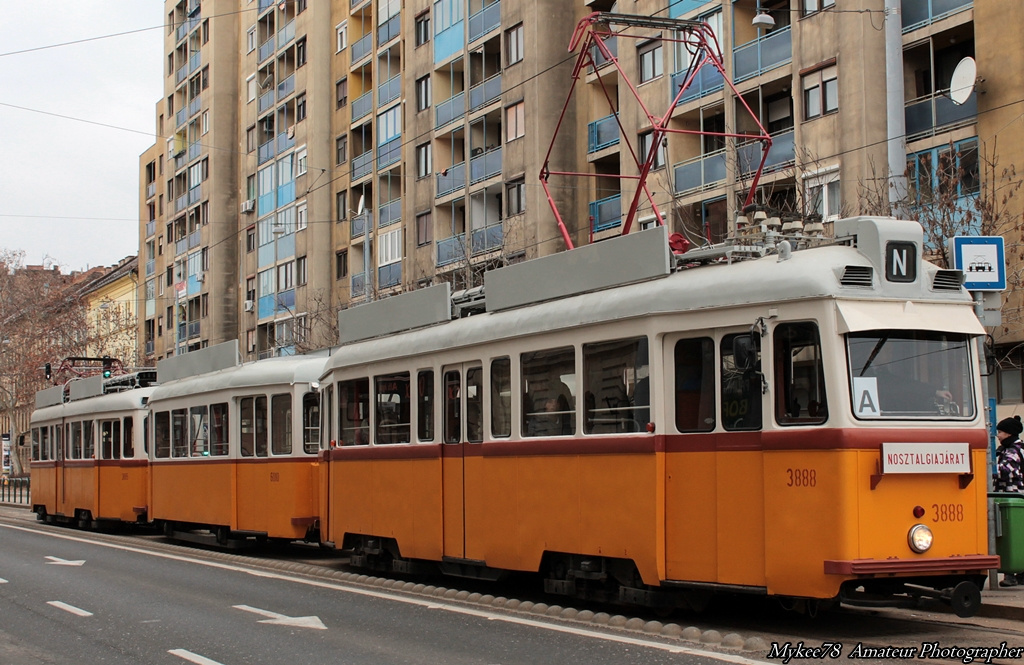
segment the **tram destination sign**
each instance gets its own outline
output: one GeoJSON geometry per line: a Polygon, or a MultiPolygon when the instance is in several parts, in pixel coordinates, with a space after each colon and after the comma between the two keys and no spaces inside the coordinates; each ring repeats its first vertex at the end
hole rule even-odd
{"type": "Polygon", "coordinates": [[[1004,240],[1001,236],[959,236],[951,239],[950,243],[955,269],[963,271],[965,278],[964,287],[970,291],[1002,291],[1006,289],[1006,280],[1004,240]]]}
{"type": "Polygon", "coordinates": [[[971,473],[969,443],[887,443],[883,442],[881,451],[882,459],[882,474],[958,473],[971,473]]]}

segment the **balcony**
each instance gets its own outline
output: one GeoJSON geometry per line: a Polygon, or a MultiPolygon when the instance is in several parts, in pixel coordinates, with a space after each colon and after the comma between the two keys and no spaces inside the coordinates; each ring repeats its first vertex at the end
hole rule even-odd
{"type": "Polygon", "coordinates": [[[354,122],[370,113],[373,107],[372,90],[362,95],[353,102],[351,107],[352,117],[352,121],[354,122]]]}
{"type": "Polygon", "coordinates": [[[188,145],[188,161],[192,161],[196,159],[201,155],[202,150],[202,146],[200,142],[195,142],[188,145]]]}
{"type": "Polygon", "coordinates": [[[482,254],[500,248],[503,241],[503,226],[499,221],[498,223],[479,229],[472,230],[472,251],[473,255],[482,254]]]}
{"type": "Polygon", "coordinates": [[[356,180],[365,176],[371,173],[373,169],[373,164],[374,150],[369,150],[352,159],[351,176],[352,180],[356,180]]]}
{"type": "Polygon", "coordinates": [[[500,175],[502,171],[502,152],[500,146],[484,152],[481,152],[470,158],[470,182],[475,183],[497,175],[500,175]]]}
{"type": "MultiPolygon", "coordinates": [[[[772,135],[773,142],[764,166],[764,172],[769,173],[794,164],[795,158],[794,133],[793,129],[788,129],[772,135]]],[[[761,141],[752,141],[737,147],[737,156],[740,172],[745,175],[755,172],[760,162],[762,149],[761,141]]]]}
{"type": "Polygon", "coordinates": [[[437,259],[436,266],[440,267],[451,264],[466,258],[464,246],[464,234],[458,234],[448,238],[437,242],[437,259]]]}
{"type": "Polygon", "coordinates": [[[469,17],[469,41],[472,42],[482,37],[492,30],[498,27],[501,21],[500,6],[500,2],[495,1],[469,17]]]}
{"type": "Polygon", "coordinates": [[[439,128],[465,115],[465,92],[460,92],[452,97],[436,105],[436,123],[435,128],[439,128]]]}
{"type": "Polygon", "coordinates": [[[941,93],[933,96],[914,100],[905,105],[905,112],[906,134],[909,140],[931,135],[939,131],[945,131],[961,125],[970,124],[977,121],[977,95],[971,95],[963,105],[958,105],[941,93]]]}
{"type": "Polygon", "coordinates": [[[149,237],[153,236],[155,234],[156,226],[156,220],[152,220],[146,223],[146,236],[149,237]]]}
{"type": "Polygon", "coordinates": [[[382,228],[401,221],[402,210],[401,209],[402,201],[400,197],[382,205],[378,209],[378,226],[382,228]]]}
{"type": "MultiPolygon", "coordinates": [[[[596,45],[591,47],[590,54],[595,64],[596,68],[600,69],[612,61],[606,57],[596,45]]],[[[603,40],[603,42],[613,57],[617,57],[617,38],[613,35],[603,40]]]]}
{"type": "Polygon", "coordinates": [[[188,195],[187,193],[175,199],[175,212],[179,212],[186,209],[188,206],[188,195]]]}
{"type": "Polygon", "coordinates": [[[187,335],[187,322],[182,322],[177,325],[177,339],[182,340],[186,339],[187,335]]]}
{"type": "Polygon", "coordinates": [[[272,89],[259,96],[258,105],[258,113],[262,114],[263,112],[272,107],[275,101],[275,91],[272,89]]]}
{"type": "Polygon", "coordinates": [[[197,95],[196,97],[189,102],[188,109],[188,116],[191,117],[197,114],[200,110],[202,105],[202,101],[201,97],[197,95]]]}
{"type": "Polygon", "coordinates": [[[155,259],[151,259],[146,262],[145,270],[147,271],[145,273],[146,277],[152,276],[155,272],[155,259]]]}
{"type": "Polygon", "coordinates": [[[389,19],[386,23],[378,27],[377,31],[378,39],[378,45],[382,45],[399,36],[401,24],[401,14],[397,14],[389,19]]]}
{"type": "Polygon", "coordinates": [[[183,107],[176,112],[175,117],[175,124],[176,128],[180,128],[183,124],[184,125],[188,118],[187,107],[183,107]]]}
{"type": "Polygon", "coordinates": [[[274,54],[276,50],[274,36],[270,36],[267,40],[260,44],[258,50],[258,62],[261,63],[274,54]]]}
{"type": "Polygon", "coordinates": [[[441,173],[437,174],[436,189],[436,197],[440,197],[451,193],[465,187],[465,162],[450,166],[441,173]]]}
{"type": "Polygon", "coordinates": [[[273,158],[276,155],[275,150],[275,141],[272,137],[272,139],[262,144],[258,148],[258,164],[261,165],[273,158]]]}
{"type": "Polygon", "coordinates": [[[351,298],[360,297],[366,294],[366,272],[362,273],[351,274],[351,298]]]}
{"type": "Polygon", "coordinates": [[[726,166],[726,153],[725,148],[678,164],[673,167],[674,193],[679,194],[702,190],[725,181],[727,173],[726,166]]]}
{"type": "Polygon", "coordinates": [[[154,355],[154,340],[145,340],[145,355],[154,355]]]}
{"type": "Polygon", "coordinates": [[[283,100],[283,99],[294,92],[295,88],[295,77],[293,73],[277,85],[277,101],[283,100]]]}
{"type": "Polygon", "coordinates": [[[593,233],[616,227],[621,225],[621,195],[615,195],[595,201],[589,202],[589,213],[591,220],[591,229],[593,233]]]}
{"type": "Polygon", "coordinates": [[[588,153],[592,153],[619,143],[620,137],[620,130],[616,116],[613,114],[588,124],[588,153]]]}
{"type": "Polygon", "coordinates": [[[175,79],[176,85],[180,83],[186,79],[189,73],[187,64],[180,66],[176,71],[175,79]]]}
{"type": "Polygon", "coordinates": [[[401,93],[401,74],[392,77],[378,88],[378,105],[382,106],[398,98],[401,93]]]}
{"type": "Polygon", "coordinates": [[[188,248],[193,249],[197,247],[201,244],[201,234],[200,229],[197,229],[188,235],[188,248]]]}
{"type": "Polygon", "coordinates": [[[377,148],[378,160],[378,169],[381,170],[390,165],[400,161],[401,157],[401,149],[402,147],[401,136],[392,139],[377,148]]]}
{"type": "Polygon", "coordinates": [[[694,10],[709,2],[709,0],[669,0],[668,14],[669,18],[678,18],[689,12],[694,10]]]}
{"type": "Polygon", "coordinates": [[[355,239],[364,236],[370,221],[370,216],[364,210],[364,213],[352,217],[351,222],[351,238],[355,239]]]}
{"type": "Polygon", "coordinates": [[[189,71],[190,74],[195,72],[199,70],[202,64],[201,53],[197,51],[190,56],[188,63],[189,71]]]}
{"type": "Polygon", "coordinates": [[[275,0],[259,0],[258,5],[258,13],[261,13],[275,4],[275,0]]]}
{"type": "Polygon", "coordinates": [[[175,254],[176,256],[187,252],[188,248],[188,237],[182,237],[176,241],[175,246],[175,254]]]}
{"type": "Polygon", "coordinates": [[[901,4],[902,31],[906,33],[929,24],[953,14],[973,7],[973,0],[904,0],[901,4]]]}
{"type": "Polygon", "coordinates": [[[471,87],[469,91],[470,99],[470,110],[474,111],[485,106],[494,100],[500,98],[502,91],[501,74],[499,73],[471,87]]]}
{"type": "Polygon", "coordinates": [[[197,14],[181,22],[176,29],[176,42],[179,42],[185,38],[200,22],[200,15],[197,14]]]}
{"type": "Polygon", "coordinates": [[[350,53],[351,59],[351,63],[354,64],[371,53],[372,51],[372,39],[373,35],[372,32],[366,34],[357,41],[352,44],[350,53]]]}
{"type": "MultiPolygon", "coordinates": [[[[705,64],[697,73],[689,87],[679,99],[678,104],[700,98],[723,89],[724,81],[722,74],[713,65],[705,64]]],[[[685,82],[686,71],[682,71],[672,75],[670,99],[674,99],[681,85],[685,82]]]]}
{"type": "Polygon", "coordinates": [[[378,288],[387,288],[399,285],[401,282],[401,262],[378,267],[378,288]]]}
{"type": "Polygon", "coordinates": [[[156,190],[155,189],[155,182],[147,183],[146,190],[146,196],[147,200],[153,198],[155,195],[156,190]]]}
{"type": "Polygon", "coordinates": [[[200,336],[201,329],[199,321],[191,321],[187,323],[187,330],[188,338],[192,338],[200,336]]]}
{"type": "Polygon", "coordinates": [[[277,135],[277,153],[280,154],[289,149],[295,146],[294,131],[289,136],[289,132],[282,132],[277,135]]]}
{"type": "Polygon", "coordinates": [[[278,49],[282,49],[294,39],[295,35],[295,20],[293,19],[277,32],[278,49]]]}
{"type": "Polygon", "coordinates": [[[734,82],[738,82],[758,75],[773,68],[792,60],[792,36],[790,27],[786,26],[772,32],[765,36],[734,49],[734,82]]]}
{"type": "Polygon", "coordinates": [[[295,293],[294,288],[277,293],[276,301],[276,311],[279,312],[294,311],[295,305],[295,293]]]}

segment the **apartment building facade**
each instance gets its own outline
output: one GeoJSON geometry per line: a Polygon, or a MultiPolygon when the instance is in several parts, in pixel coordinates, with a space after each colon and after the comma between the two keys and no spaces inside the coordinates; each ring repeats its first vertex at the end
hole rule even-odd
{"type": "MultiPolygon", "coordinates": [[[[819,214],[826,227],[838,216],[872,212],[873,200],[887,198],[885,22],[901,22],[906,160],[913,201],[951,186],[941,171],[956,171],[954,198],[968,201],[985,187],[984,160],[1009,165],[1024,139],[1014,74],[1024,62],[1024,46],[1013,41],[1005,25],[1024,25],[1024,9],[1009,0],[983,4],[967,0],[904,0],[900,13],[886,12],[884,0],[635,0],[277,0],[167,0],[165,98],[156,106],[158,141],[140,160],[141,241],[140,340],[152,360],[237,338],[248,360],[334,344],[339,309],[444,280],[458,289],[476,286],[487,268],[566,248],[539,177],[543,168],[583,175],[571,180],[550,179],[548,188],[574,246],[619,234],[640,172],[634,154],[651,152],[651,117],[666,116],[673,131],[657,149],[647,182],[652,200],[669,226],[697,243],[724,239],[746,197],[760,158],[760,145],[717,135],[753,133],[759,121],[773,139],[754,202],[796,216],[819,214]],[[596,51],[569,95],[576,55],[566,49],[579,21],[596,10],[706,22],[717,37],[732,90],[718,71],[706,65],[676,100],[694,52],[665,29],[609,37],[605,43],[622,70],[596,51]],[[964,104],[955,104],[947,96],[952,69],[967,56],[975,59],[982,83],[964,104]]],[[[633,230],[655,222],[651,203],[643,196],[633,230]]],[[[998,380],[1020,401],[1022,380],[1019,371],[998,380]]],[[[1005,326],[998,340],[1011,345],[1024,337],[1017,326],[1005,326]]]]}

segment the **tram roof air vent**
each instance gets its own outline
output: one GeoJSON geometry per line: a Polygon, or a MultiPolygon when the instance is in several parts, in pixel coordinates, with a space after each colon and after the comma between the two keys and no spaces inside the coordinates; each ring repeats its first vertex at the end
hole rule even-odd
{"type": "Polygon", "coordinates": [[[869,287],[873,287],[873,268],[870,266],[865,266],[847,265],[840,278],[840,283],[844,286],[869,287]]]}
{"type": "Polygon", "coordinates": [[[932,285],[934,290],[946,290],[959,291],[965,279],[965,273],[960,270],[939,269],[935,274],[932,285]]]}

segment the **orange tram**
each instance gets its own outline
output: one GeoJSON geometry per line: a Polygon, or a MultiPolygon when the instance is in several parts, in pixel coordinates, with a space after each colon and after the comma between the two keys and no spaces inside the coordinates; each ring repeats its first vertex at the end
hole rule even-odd
{"type": "Polygon", "coordinates": [[[104,512],[95,501],[115,485],[95,482],[74,499],[82,483],[63,459],[91,468],[115,463],[100,452],[74,454],[76,417],[100,422],[101,396],[41,405],[33,420],[33,488],[40,517],[135,519],[156,524],[175,537],[315,539],[348,552],[353,566],[402,572],[432,571],[491,580],[516,570],[539,573],[548,592],[599,600],[700,609],[715,591],[769,595],[806,612],[831,603],[910,606],[923,597],[941,598],[963,617],[977,612],[983,580],[999,559],[988,553],[985,431],[976,338],[984,334],[959,271],[940,269],[922,259],[923,229],[915,222],[865,217],[836,221],[834,239],[762,228],[721,245],[672,255],[663,226],[488,272],[483,288],[453,293],[442,283],[340,312],[340,344],[329,354],[238,363],[235,342],[160,362],[158,387],[138,389],[132,437],[146,476],[144,499],[127,498],[128,512],[104,512]]]}

